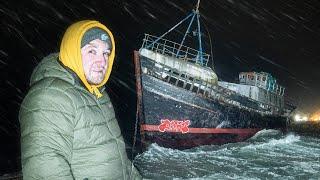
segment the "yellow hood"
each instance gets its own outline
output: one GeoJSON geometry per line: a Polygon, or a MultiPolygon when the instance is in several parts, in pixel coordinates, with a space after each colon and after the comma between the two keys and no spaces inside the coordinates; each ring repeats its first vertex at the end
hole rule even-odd
{"type": "Polygon", "coordinates": [[[87,20],[83,20],[85,21],[80,21],[75,23],[68,27],[63,37],[60,48],[59,59],[63,64],[75,72],[88,90],[99,98],[102,96],[98,88],[104,85],[108,80],[111,73],[113,63],[115,55],[115,45],[114,38],[110,30],[105,26],[97,21],[87,20]],[[101,84],[97,85],[90,85],[86,80],[83,68],[81,54],[81,41],[83,36],[86,31],[93,27],[97,27],[102,29],[106,31],[110,37],[112,45],[111,55],[109,56],[108,65],[105,77],[101,84]]]}

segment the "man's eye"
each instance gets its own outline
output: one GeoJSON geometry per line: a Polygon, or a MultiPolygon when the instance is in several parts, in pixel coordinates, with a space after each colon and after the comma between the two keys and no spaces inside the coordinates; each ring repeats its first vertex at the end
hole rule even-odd
{"type": "Polygon", "coordinates": [[[102,53],[106,56],[109,56],[110,55],[110,51],[109,51],[102,53]]]}
{"type": "Polygon", "coordinates": [[[94,50],[89,50],[88,52],[89,54],[93,54],[96,55],[96,51],[94,50]]]}

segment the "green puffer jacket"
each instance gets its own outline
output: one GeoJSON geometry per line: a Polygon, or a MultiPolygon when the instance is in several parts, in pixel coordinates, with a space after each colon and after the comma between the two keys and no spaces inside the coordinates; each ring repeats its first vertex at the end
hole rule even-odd
{"type": "Polygon", "coordinates": [[[57,60],[58,54],[52,54],[45,58],[37,67],[34,71],[31,78],[31,88],[24,100],[21,106],[19,117],[21,128],[21,150],[22,168],[24,179],[57,179],[61,180],[68,179],[126,179],[141,179],[139,173],[128,159],[126,154],[124,141],[115,116],[113,107],[108,96],[104,90],[101,90],[103,96],[98,99],[92,94],[87,91],[81,84],[76,75],[65,69],[57,60]]]}

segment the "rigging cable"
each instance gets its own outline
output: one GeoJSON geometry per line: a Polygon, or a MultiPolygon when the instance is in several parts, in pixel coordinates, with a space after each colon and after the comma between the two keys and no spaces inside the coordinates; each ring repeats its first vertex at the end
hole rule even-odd
{"type": "Polygon", "coordinates": [[[206,24],[207,23],[203,23],[206,30],[209,38],[210,50],[211,57],[212,67],[211,66],[212,70],[214,70],[214,66],[213,53],[212,41],[209,29],[206,24]]]}

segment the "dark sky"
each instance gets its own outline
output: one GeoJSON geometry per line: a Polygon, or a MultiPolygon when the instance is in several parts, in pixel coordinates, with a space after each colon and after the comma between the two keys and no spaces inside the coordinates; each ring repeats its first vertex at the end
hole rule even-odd
{"type": "MultiPolygon", "coordinates": [[[[28,89],[29,79],[33,69],[41,59],[50,53],[58,51],[61,39],[66,28],[72,23],[79,20],[88,19],[98,20],[110,28],[115,35],[117,52],[114,68],[108,88],[115,105],[117,114],[125,130],[127,126],[132,127],[135,113],[135,81],[132,57],[133,50],[140,48],[144,33],[160,35],[166,31],[187,15],[196,4],[196,0],[127,0],[65,1],[33,0],[25,1],[1,0],[0,5],[0,16],[1,20],[0,31],[1,38],[0,43],[0,95],[1,99],[0,114],[0,127],[1,147],[7,147],[0,151],[0,162],[3,162],[4,154],[10,152],[12,157],[19,157],[18,148],[19,131],[18,116],[19,106],[28,89]]],[[[218,76],[222,80],[235,82],[240,71],[264,71],[273,74],[286,89],[288,100],[292,101],[302,110],[310,113],[320,108],[320,45],[320,1],[314,0],[244,0],[240,1],[232,0],[202,0],[200,6],[201,20],[205,44],[205,50],[210,54],[210,34],[213,53],[213,64],[218,76]]],[[[15,158],[6,158],[6,169],[19,168],[15,158]]],[[[182,37],[180,30],[174,32],[173,37],[180,41],[182,37]]]]}

